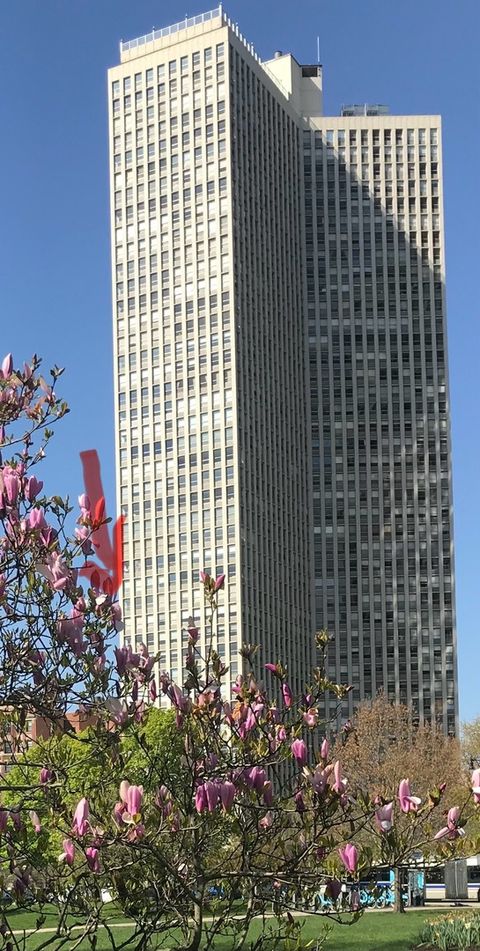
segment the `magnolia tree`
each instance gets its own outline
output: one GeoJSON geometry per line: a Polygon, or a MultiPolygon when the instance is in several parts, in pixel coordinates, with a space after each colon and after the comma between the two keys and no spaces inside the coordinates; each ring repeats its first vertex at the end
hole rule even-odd
{"type": "MultiPolygon", "coordinates": [[[[10,356],[3,361],[0,389],[2,460],[0,472],[0,516],[2,521],[0,595],[1,652],[0,707],[18,737],[34,714],[51,724],[52,735],[65,727],[65,714],[79,706],[91,714],[94,725],[75,740],[99,774],[95,785],[83,780],[77,758],[60,757],[58,743],[41,743],[0,780],[4,798],[0,813],[0,929],[10,947],[20,944],[10,912],[11,904],[34,907],[40,929],[44,903],[53,902],[59,910],[57,933],[42,935],[42,943],[71,941],[71,913],[80,924],[74,944],[87,935],[94,941],[99,926],[112,946],[146,947],[211,948],[219,936],[227,936],[231,949],[244,947],[253,917],[269,914],[250,946],[265,949],[301,927],[290,911],[299,907],[339,914],[342,878],[354,885],[376,857],[368,835],[380,838],[382,858],[396,862],[405,827],[395,821],[395,809],[409,820],[411,830],[440,806],[441,793],[425,807],[412,793],[407,779],[381,801],[347,783],[339,757],[333,760],[320,715],[326,691],[341,699],[347,690],[330,682],[324,669],[328,634],[317,634],[318,664],[302,696],[293,696],[286,668],[273,660],[260,668],[255,647],[243,649],[244,671],[231,692],[227,669],[213,646],[215,617],[225,578],[200,574],[209,616],[205,654],[199,651],[199,631],[193,619],[187,628],[184,682],[175,684],[143,647],[137,652],[115,645],[121,615],[108,579],[100,585],[100,573],[81,583],[82,564],[95,550],[95,535],[106,522],[102,499],[95,506],[83,495],[73,535],[68,535],[69,504],[45,494],[34,472],[50,436],[49,424],[67,411],[54,392],[59,370],[55,369],[48,384],[40,374],[38,359],[16,372],[10,356]],[[174,711],[179,748],[177,766],[158,754],[144,725],[158,693],[174,711]],[[106,892],[130,922],[129,930],[119,929],[102,905],[106,892]],[[142,771],[133,775],[124,752],[126,743],[142,745],[142,771]]],[[[450,812],[442,829],[426,837],[425,850],[434,848],[434,835],[452,843],[460,834],[460,810],[450,812]]],[[[351,912],[358,913],[358,893],[352,888],[351,912]]],[[[475,776],[474,796],[480,799],[480,787],[475,776]]]]}

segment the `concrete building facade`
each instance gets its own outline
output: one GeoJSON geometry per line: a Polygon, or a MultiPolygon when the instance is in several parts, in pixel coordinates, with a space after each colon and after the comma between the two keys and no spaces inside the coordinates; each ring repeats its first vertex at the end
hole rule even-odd
{"type": "Polygon", "coordinates": [[[382,108],[345,107],[341,117],[323,117],[320,65],[300,66],[292,56],[279,54],[263,63],[221,8],[121,45],[121,63],[109,71],[110,152],[118,500],[127,518],[122,599],[128,637],[160,653],[161,665],[180,677],[188,617],[205,626],[197,571],[225,571],[227,577],[215,641],[234,678],[241,672],[240,645],[259,642],[262,661],[284,659],[297,686],[306,678],[313,659],[314,628],[327,627],[336,638],[330,655],[331,675],[355,686],[342,713],[347,716],[355,702],[383,687],[390,697],[411,703],[421,719],[439,718],[445,730],[456,731],[457,713],[448,388],[446,361],[440,122],[438,117],[389,117],[382,108]]]}

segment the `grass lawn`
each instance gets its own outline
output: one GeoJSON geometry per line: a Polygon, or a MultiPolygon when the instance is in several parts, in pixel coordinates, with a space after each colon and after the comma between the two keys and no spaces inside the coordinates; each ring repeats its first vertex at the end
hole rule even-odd
{"type": "MultiPolygon", "coordinates": [[[[306,947],[309,941],[313,940],[312,951],[314,951],[317,939],[329,931],[327,943],[325,947],[326,951],[409,951],[420,942],[420,935],[425,921],[439,914],[438,909],[432,910],[411,911],[401,916],[390,912],[366,913],[361,920],[352,925],[340,925],[323,918],[306,917],[302,938],[302,946],[306,947]]],[[[9,916],[10,923],[16,931],[35,927],[35,914],[20,912],[9,916]]],[[[26,951],[34,951],[41,946],[47,947],[46,941],[53,936],[44,933],[27,936],[25,946],[26,951]]],[[[114,928],[116,944],[128,948],[129,928],[114,928]]],[[[111,948],[106,932],[101,929],[97,934],[96,951],[106,951],[111,948]]],[[[69,942],[49,942],[48,949],[66,951],[75,943],[75,932],[69,942]]],[[[215,951],[231,951],[231,942],[229,938],[218,938],[215,944],[215,951]]],[[[263,926],[261,921],[253,922],[249,935],[253,940],[263,926]]],[[[53,909],[42,927],[54,927],[57,919],[53,909]]],[[[158,947],[169,947],[173,950],[176,946],[175,940],[164,941],[158,947]]],[[[79,951],[86,951],[92,947],[87,940],[78,946],[79,951]]],[[[283,951],[283,946],[277,943],[270,945],[271,951],[283,951]]],[[[268,918],[264,925],[267,931],[270,923],[275,923],[268,918]]],[[[117,917],[117,921],[125,920],[117,917]]],[[[244,951],[248,951],[248,943],[244,951]]]]}
{"type": "MultiPolygon", "coordinates": [[[[24,909],[17,909],[7,912],[7,918],[13,930],[27,930],[31,928],[36,928],[36,922],[41,913],[45,920],[41,928],[53,928],[57,926],[58,918],[58,909],[53,905],[44,905],[41,911],[36,909],[31,911],[24,909]]],[[[113,903],[103,906],[104,916],[110,921],[125,921],[126,919],[115,905],[113,903]]],[[[67,920],[69,924],[82,923],[82,916],[68,915],[67,920]]]]}
{"type": "MultiPolygon", "coordinates": [[[[326,945],[326,951],[376,951],[407,951],[420,942],[420,935],[425,921],[438,915],[438,911],[410,911],[401,916],[390,912],[367,913],[356,923],[350,926],[333,923],[326,945]]],[[[319,922],[307,918],[303,932],[303,939],[305,943],[310,939],[319,936],[319,922]]]]}

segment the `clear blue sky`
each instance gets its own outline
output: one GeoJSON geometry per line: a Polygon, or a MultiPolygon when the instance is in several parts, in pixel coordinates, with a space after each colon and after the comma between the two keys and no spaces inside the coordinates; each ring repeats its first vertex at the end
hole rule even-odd
{"type": "MultiPolygon", "coordinates": [[[[215,6],[215,2],[191,0],[187,6],[171,0],[1,0],[0,5],[1,61],[0,114],[0,295],[2,353],[13,349],[17,362],[37,351],[47,363],[67,366],[62,391],[72,407],[44,468],[49,491],[75,496],[82,488],[79,451],[94,447],[99,450],[112,515],[113,501],[113,426],[107,139],[106,68],[118,61],[118,40],[131,38],[215,6]]],[[[324,67],[325,111],[336,115],[342,102],[383,102],[395,113],[441,113],[444,121],[444,146],[450,371],[453,424],[455,524],[461,713],[466,719],[480,714],[478,616],[480,517],[478,475],[480,470],[478,377],[480,368],[479,271],[479,189],[480,126],[477,63],[480,28],[480,0],[362,0],[260,0],[231,0],[225,8],[264,59],[278,49],[291,51],[301,62],[315,61],[317,33],[324,67]]]]}

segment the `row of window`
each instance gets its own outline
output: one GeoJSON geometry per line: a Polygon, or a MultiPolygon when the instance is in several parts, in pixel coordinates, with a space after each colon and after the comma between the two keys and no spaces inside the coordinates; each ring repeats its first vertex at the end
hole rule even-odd
{"type": "MultiPolygon", "coordinates": [[[[184,204],[188,204],[194,198],[196,204],[214,199],[217,194],[225,195],[227,190],[227,177],[209,179],[206,183],[200,182],[191,189],[191,176],[189,172],[183,181],[184,187],[182,196],[184,204]]],[[[134,200],[137,200],[137,218],[145,214],[145,185],[141,184],[137,186],[135,194],[132,185],[114,192],[114,204],[116,209],[126,205],[125,210],[127,221],[134,218],[134,200]]],[[[157,181],[153,178],[148,184],[148,214],[156,212],[157,205],[154,197],[157,191],[157,181]]],[[[179,186],[179,176],[172,176],[170,180],[172,204],[178,204],[180,200],[180,191],[176,190],[179,186]]],[[[158,180],[159,193],[169,193],[169,178],[165,176],[158,180]]],[[[161,200],[158,207],[162,207],[161,200]]]]}
{"type": "Polygon", "coordinates": [[[166,63],[159,64],[156,69],[149,68],[144,72],[136,72],[133,77],[129,76],[123,78],[123,85],[121,80],[113,80],[112,85],[112,97],[119,96],[122,88],[124,93],[130,93],[132,89],[139,90],[145,85],[151,85],[156,77],[157,81],[163,81],[167,76],[171,78],[178,74],[185,75],[191,69],[195,70],[202,65],[202,58],[204,67],[208,68],[216,58],[217,63],[224,60],[225,48],[222,42],[213,47],[208,47],[203,50],[203,57],[201,51],[196,51],[189,55],[185,55],[179,59],[173,59],[166,63]]]}
{"type": "Polygon", "coordinates": [[[428,142],[432,146],[437,146],[439,142],[439,132],[437,128],[426,129],[422,128],[416,129],[383,129],[383,136],[380,129],[371,128],[358,130],[354,129],[345,130],[339,129],[315,130],[314,132],[305,130],[303,134],[303,141],[304,149],[309,150],[314,142],[315,148],[320,147],[325,143],[329,147],[336,145],[340,147],[345,146],[347,141],[352,145],[360,142],[362,146],[371,144],[374,146],[379,145],[383,141],[384,146],[390,146],[394,143],[398,145],[404,143],[408,146],[426,146],[428,142]]]}

